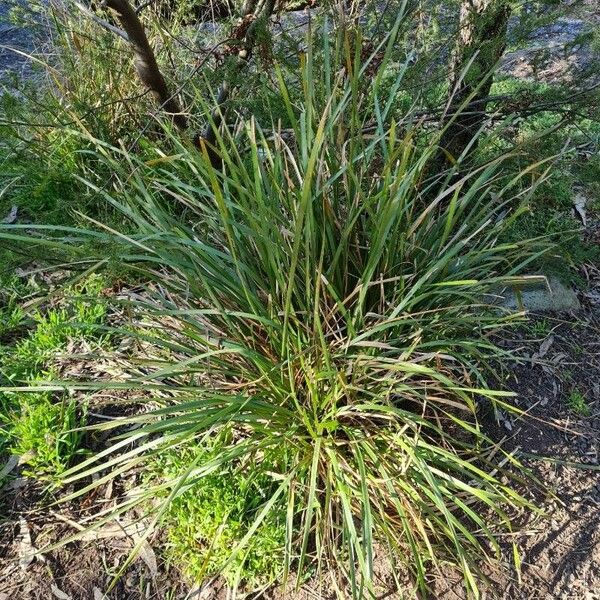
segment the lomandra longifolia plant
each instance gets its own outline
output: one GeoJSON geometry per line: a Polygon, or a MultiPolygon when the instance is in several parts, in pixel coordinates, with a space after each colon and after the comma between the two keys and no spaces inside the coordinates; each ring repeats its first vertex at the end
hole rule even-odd
{"type": "Polygon", "coordinates": [[[289,122],[265,130],[250,118],[215,135],[223,166],[215,170],[208,156],[172,138],[173,154],[146,161],[98,142],[96,155],[114,174],[112,188],[89,184],[123,214],[123,230],[93,225],[89,231],[67,231],[61,247],[68,248],[90,235],[115,249],[113,258],[135,270],[145,289],[125,301],[138,326],[121,332],[143,341],[144,357],[131,356],[127,380],[60,382],[60,387],[89,390],[117,388],[141,409],[94,427],[115,432],[113,444],[67,471],[65,484],[77,484],[76,497],[121,474],[135,471],[168,451],[200,444],[221,434],[226,441],[217,456],[200,453],[178,475],[131,490],[104,519],[160,497],[148,512],[157,523],[173,499],[225,466],[270,482],[246,532],[222,567],[246,550],[270,511],[284,509],[287,533],[282,554],[282,581],[293,571],[301,580],[310,569],[337,574],[341,596],[372,597],[374,553],[410,570],[416,587],[424,591],[429,570],[448,562],[461,570],[469,592],[478,596],[478,566],[501,557],[496,534],[511,531],[510,507],[528,505],[505,481],[503,463],[519,467],[484,435],[477,416],[488,407],[511,410],[510,395],[487,387],[485,364],[500,353],[489,337],[512,318],[485,302],[486,294],[516,276],[531,258],[524,246],[497,243],[524,188],[519,175],[509,182],[498,177],[503,158],[447,176],[430,172],[440,135],[424,130],[411,111],[399,118],[393,112],[404,69],[390,61],[397,27],[369,58],[360,60],[360,40],[349,40],[347,31],[325,36],[321,47],[310,46],[297,74],[276,65],[277,81],[289,122]],[[374,79],[366,86],[363,74],[374,69],[374,79]]]}

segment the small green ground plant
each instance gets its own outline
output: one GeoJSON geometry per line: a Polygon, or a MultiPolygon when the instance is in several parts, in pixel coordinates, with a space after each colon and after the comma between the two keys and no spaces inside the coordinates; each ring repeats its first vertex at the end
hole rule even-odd
{"type": "Polygon", "coordinates": [[[22,308],[21,303],[26,295],[26,288],[16,276],[11,277],[4,277],[0,279],[1,284],[0,295],[0,339],[3,345],[9,343],[13,335],[23,327],[26,320],[26,315],[22,308]]]}
{"type": "MultiPolygon", "coordinates": [[[[221,574],[232,587],[243,581],[250,589],[258,589],[273,582],[281,573],[286,526],[286,514],[282,506],[270,512],[257,529],[245,549],[236,556],[235,560],[222,569],[234,547],[244,538],[263,504],[275,487],[273,479],[261,470],[257,476],[253,465],[248,465],[245,470],[226,465],[202,479],[171,501],[162,523],[167,535],[167,557],[181,568],[192,581],[200,581],[221,574]]],[[[188,465],[196,461],[207,462],[218,459],[220,451],[232,443],[226,431],[203,445],[187,446],[158,458],[153,481],[177,478],[188,465]]]]}
{"type": "Polygon", "coordinates": [[[590,408],[587,402],[586,397],[582,394],[580,390],[574,389],[569,395],[567,399],[567,404],[570,410],[578,415],[586,417],[591,414],[590,408]]]}
{"type": "Polygon", "coordinates": [[[53,395],[46,392],[36,394],[20,394],[11,399],[11,404],[19,406],[18,413],[9,414],[6,421],[10,454],[19,455],[21,463],[25,465],[24,474],[40,479],[55,479],[71,465],[76,457],[82,454],[82,445],[83,433],[74,431],[86,423],[85,409],[81,410],[76,401],[67,397],[58,399],[53,395]]]}
{"type": "Polygon", "coordinates": [[[548,319],[543,318],[541,319],[536,319],[529,325],[529,329],[532,335],[538,338],[544,338],[548,336],[552,329],[552,325],[548,319]]]}
{"type": "MultiPolygon", "coordinates": [[[[77,286],[63,290],[64,299],[58,302],[59,306],[27,315],[16,302],[14,294],[9,295],[0,311],[6,318],[3,323],[5,339],[10,340],[0,350],[0,380],[5,391],[0,391],[0,452],[19,455],[26,474],[41,479],[54,480],[71,465],[76,457],[84,452],[82,445],[84,434],[79,428],[86,423],[86,406],[68,394],[41,390],[35,392],[11,391],[6,388],[24,383],[34,388],[57,377],[55,362],[66,349],[68,344],[84,339],[103,341],[97,330],[104,320],[106,308],[99,300],[99,294],[105,284],[103,278],[92,276],[77,286]]],[[[24,283],[13,283],[22,293],[27,287],[24,283]]]]}

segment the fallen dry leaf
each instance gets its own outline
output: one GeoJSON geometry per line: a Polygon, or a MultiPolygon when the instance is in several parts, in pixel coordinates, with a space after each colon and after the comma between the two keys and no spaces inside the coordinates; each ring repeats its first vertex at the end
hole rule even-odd
{"type": "Polygon", "coordinates": [[[145,525],[137,521],[132,521],[126,518],[118,519],[113,522],[108,523],[97,529],[92,529],[82,530],[79,525],[77,528],[83,533],[77,538],[86,541],[92,541],[102,539],[130,537],[135,542],[139,541],[145,532],[145,525]]]}
{"type": "Polygon", "coordinates": [[[53,595],[60,600],[73,600],[71,596],[68,594],[59,589],[56,585],[52,584],[51,586],[51,590],[53,595]]]}
{"type": "Polygon", "coordinates": [[[2,221],[3,224],[10,224],[14,223],[17,220],[18,208],[15,204],[11,209],[8,214],[2,221]]]}
{"type": "Polygon", "coordinates": [[[584,226],[587,226],[587,216],[585,208],[586,207],[587,199],[583,194],[579,193],[575,196],[573,203],[574,208],[576,213],[581,220],[584,226]]]}
{"type": "Polygon", "coordinates": [[[558,353],[552,360],[553,363],[558,365],[562,361],[568,357],[566,354],[561,352],[562,353],[558,353]]]}
{"type": "Polygon", "coordinates": [[[147,540],[144,540],[141,545],[139,552],[139,556],[147,566],[151,576],[154,580],[158,574],[158,567],[157,562],[156,555],[154,551],[147,540]]]}
{"type": "Polygon", "coordinates": [[[30,530],[27,521],[21,516],[19,520],[20,532],[20,538],[18,553],[20,566],[23,570],[27,570],[34,558],[35,550],[32,543],[30,530]]]}
{"type": "Polygon", "coordinates": [[[93,600],[105,600],[105,596],[99,588],[95,587],[93,589],[93,600]]]}
{"type": "Polygon", "coordinates": [[[19,464],[19,457],[16,455],[11,455],[7,461],[0,471],[0,483],[4,477],[11,473],[14,468],[19,464]]]}
{"type": "Polygon", "coordinates": [[[554,342],[555,338],[554,335],[550,335],[543,341],[538,352],[534,354],[533,358],[543,358],[547,353],[550,348],[554,342]]]}

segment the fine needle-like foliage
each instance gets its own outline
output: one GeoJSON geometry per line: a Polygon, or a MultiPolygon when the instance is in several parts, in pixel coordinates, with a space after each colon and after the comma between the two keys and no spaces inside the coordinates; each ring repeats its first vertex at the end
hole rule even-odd
{"type": "MultiPolygon", "coordinates": [[[[143,342],[143,358],[132,357],[127,381],[62,382],[56,387],[80,389],[121,388],[156,408],[95,426],[115,431],[114,445],[70,469],[64,479],[81,495],[122,473],[133,472],[168,452],[222,436],[225,441],[217,455],[199,452],[178,474],[129,492],[118,507],[100,514],[100,521],[155,499],[150,515],[157,523],[173,501],[210,474],[233,470],[269,483],[246,532],[220,567],[225,568],[242,555],[271,511],[285,510],[284,582],[293,571],[301,579],[310,568],[321,574],[334,573],[340,596],[373,597],[375,559],[406,565],[418,589],[426,589],[428,572],[446,563],[459,567],[470,594],[478,596],[478,565],[501,556],[496,533],[511,530],[511,508],[528,503],[507,484],[500,462],[513,463],[483,434],[477,417],[486,409],[510,409],[510,394],[488,389],[485,374],[486,361],[500,354],[490,336],[512,318],[489,304],[489,294],[518,274],[532,257],[522,246],[497,243],[525,186],[497,177],[502,159],[447,178],[430,171],[439,136],[428,136],[410,112],[400,121],[389,118],[395,95],[401,87],[403,68],[389,86],[389,57],[397,28],[369,59],[361,60],[361,41],[343,30],[332,43],[326,33],[317,64],[310,45],[296,75],[277,68],[279,91],[287,109],[290,126],[264,130],[251,118],[215,137],[223,168],[214,170],[208,157],[172,138],[174,153],[148,162],[98,142],[97,156],[114,174],[110,185],[95,186],[125,218],[123,231],[99,227],[87,232],[67,230],[63,248],[88,235],[110,244],[120,265],[131,265],[149,284],[125,301],[139,328],[122,332],[143,342]],[[292,93],[294,78],[299,77],[302,98],[292,93]]],[[[4,237],[22,238],[14,229],[4,237]]],[[[46,237],[40,243],[62,246],[46,237]]]]}

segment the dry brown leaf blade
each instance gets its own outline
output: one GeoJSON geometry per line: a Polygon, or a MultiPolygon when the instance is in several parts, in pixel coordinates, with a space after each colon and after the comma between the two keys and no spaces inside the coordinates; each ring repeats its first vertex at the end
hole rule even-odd
{"type": "Polygon", "coordinates": [[[143,561],[147,567],[149,571],[152,578],[155,579],[158,574],[158,567],[156,555],[154,551],[150,545],[147,540],[144,540],[139,550],[139,556],[143,561]]]}
{"type": "Polygon", "coordinates": [[[538,359],[539,358],[543,358],[548,352],[550,348],[553,344],[555,340],[555,339],[554,335],[550,335],[543,341],[537,354],[538,359]]]}

